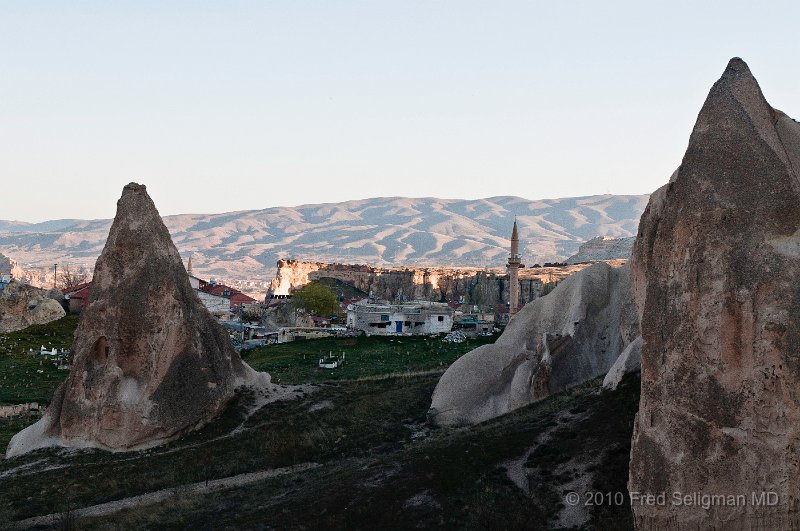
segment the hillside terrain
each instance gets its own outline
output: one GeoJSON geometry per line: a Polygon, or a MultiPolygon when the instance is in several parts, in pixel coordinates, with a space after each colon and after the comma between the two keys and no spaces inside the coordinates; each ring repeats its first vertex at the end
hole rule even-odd
{"type": "Polygon", "coordinates": [[[626,502],[575,507],[564,504],[565,491],[624,492],[631,430],[638,401],[638,379],[613,392],[600,393],[598,380],[472,429],[432,429],[425,425],[425,415],[436,375],[324,384],[298,401],[273,403],[249,415],[248,396],[242,396],[221,419],[198,433],[162,448],[128,454],[110,454],[94,450],[67,452],[48,450],[0,463],[0,514],[5,522],[22,521],[14,527],[105,529],[110,525],[141,529],[202,526],[211,519],[220,527],[303,529],[311,528],[350,529],[444,527],[541,529],[585,523],[594,529],[631,528],[630,508],[626,502]],[[32,502],[30,492],[40,493],[32,502]]]}
{"type": "MultiPolygon", "coordinates": [[[[563,260],[577,251],[581,243],[598,236],[627,237],[635,235],[639,219],[648,199],[647,195],[603,195],[586,197],[538,200],[509,197],[468,200],[425,198],[377,198],[336,203],[273,208],[217,214],[186,214],[163,217],[180,254],[187,260],[191,254],[195,273],[203,276],[235,280],[261,280],[266,286],[273,276],[277,258],[296,258],[304,260],[337,263],[366,263],[377,266],[421,265],[499,267],[504,265],[508,253],[510,229],[516,215],[519,224],[523,261],[528,264],[563,260]]],[[[0,250],[28,269],[32,266],[51,272],[54,263],[93,266],[106,240],[111,220],[70,220],[35,223],[0,221],[0,250]]]]}
{"type": "MultiPolygon", "coordinates": [[[[308,384],[301,399],[275,402],[260,407],[251,392],[241,392],[220,418],[196,433],[155,449],[116,454],[93,449],[77,450],[44,449],[0,462],[0,520],[13,529],[71,529],[204,527],[212,518],[218,527],[303,529],[307,528],[352,529],[445,527],[540,529],[584,523],[595,529],[631,529],[632,519],[628,501],[573,507],[564,503],[565,492],[625,492],[630,439],[639,393],[638,378],[627,379],[615,392],[602,392],[597,379],[497,419],[469,428],[436,428],[426,423],[431,393],[443,369],[463,353],[494,338],[484,338],[459,344],[424,338],[348,338],[300,342],[266,347],[249,353],[248,362],[286,384],[308,384]],[[321,353],[346,351],[348,362],[340,374],[314,368],[321,353]]],[[[31,345],[42,343],[68,347],[77,319],[70,318],[3,336],[4,353],[0,379],[19,383],[2,398],[9,404],[38,400],[45,403],[64,375],[50,368],[37,373],[38,362],[22,353],[31,345]]],[[[4,447],[12,433],[39,418],[35,413],[0,420],[0,446],[4,447]]]]}

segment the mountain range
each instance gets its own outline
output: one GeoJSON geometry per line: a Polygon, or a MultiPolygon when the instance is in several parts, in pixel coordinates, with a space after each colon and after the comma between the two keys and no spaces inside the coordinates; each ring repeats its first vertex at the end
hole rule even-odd
{"type": "MultiPolygon", "coordinates": [[[[528,263],[563,260],[576,252],[581,243],[598,236],[627,237],[635,235],[640,217],[648,200],[648,195],[600,195],[570,198],[533,200],[507,196],[472,200],[390,197],[214,214],[189,214],[165,216],[164,221],[182,255],[187,259],[191,256],[195,273],[202,276],[238,280],[268,281],[273,274],[277,258],[293,258],[309,261],[348,263],[367,263],[379,266],[416,266],[439,265],[492,267],[502,266],[507,258],[511,228],[515,218],[518,222],[523,258],[528,263]]],[[[0,252],[15,259],[27,268],[52,268],[53,263],[92,266],[104,245],[112,221],[68,219],[31,223],[0,220],[0,252]]]]}

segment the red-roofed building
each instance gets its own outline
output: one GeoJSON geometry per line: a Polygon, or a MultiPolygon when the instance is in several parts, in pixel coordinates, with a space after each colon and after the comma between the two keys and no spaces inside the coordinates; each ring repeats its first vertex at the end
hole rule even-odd
{"type": "Polygon", "coordinates": [[[72,293],[79,291],[84,288],[90,285],[91,281],[89,282],[85,282],[62,290],[62,293],[66,296],[72,293]]]}
{"type": "MultiPolygon", "coordinates": [[[[231,302],[229,310],[236,312],[241,311],[244,306],[257,302],[256,300],[242,293],[234,288],[221,284],[213,284],[209,283],[202,286],[198,291],[215,296],[208,298],[224,302],[224,298],[231,302]]],[[[87,306],[91,286],[91,282],[87,282],[62,291],[69,304],[69,309],[70,313],[79,314],[87,306]]],[[[208,309],[213,313],[219,309],[219,303],[206,301],[202,295],[201,300],[208,309]]]]}
{"type": "Polygon", "coordinates": [[[240,293],[239,291],[234,288],[225,285],[223,284],[209,283],[199,289],[206,293],[208,293],[212,295],[230,298],[234,295],[240,293]]]}
{"type": "Polygon", "coordinates": [[[230,300],[231,307],[231,311],[236,312],[240,311],[247,305],[258,302],[254,299],[234,288],[223,284],[209,283],[200,288],[200,291],[219,297],[222,297],[230,300]]]}
{"type": "Polygon", "coordinates": [[[240,292],[238,292],[230,297],[231,305],[231,309],[235,311],[239,311],[246,305],[251,304],[257,302],[256,300],[240,292]]]}
{"type": "Polygon", "coordinates": [[[88,302],[89,294],[91,286],[91,282],[87,283],[84,283],[69,289],[63,291],[65,298],[69,304],[69,312],[75,314],[80,314],[88,302]]]}

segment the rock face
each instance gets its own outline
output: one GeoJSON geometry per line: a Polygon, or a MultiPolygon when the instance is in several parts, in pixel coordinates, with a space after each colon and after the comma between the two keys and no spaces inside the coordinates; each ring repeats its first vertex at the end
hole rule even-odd
{"type": "Polygon", "coordinates": [[[20,280],[26,278],[25,273],[16,261],[0,253],[0,274],[8,278],[9,275],[15,279],[20,280]]]}
{"type": "Polygon", "coordinates": [[[58,299],[63,297],[58,290],[46,290],[27,285],[16,281],[12,281],[0,291],[0,333],[4,333],[24,329],[31,325],[44,324],[51,322],[65,316],[65,312],[58,299]]]}
{"type": "Polygon", "coordinates": [[[516,314],[495,344],[481,346],[458,359],[443,375],[434,391],[429,419],[440,426],[476,423],[493,418],[595,377],[606,374],[616,359],[629,343],[638,336],[638,321],[633,302],[629,267],[613,267],[605,263],[597,263],[565,279],[550,293],[526,305],[516,314]]]}
{"type": "Polygon", "coordinates": [[[630,343],[620,355],[609,370],[604,379],[602,385],[604,389],[612,390],[616,389],[621,382],[625,375],[635,373],[640,371],[641,363],[641,349],[642,339],[639,335],[635,340],[630,343]]]}
{"type": "Polygon", "coordinates": [[[800,125],[769,105],[745,63],[736,57],[711,90],[694,127],[683,162],[671,182],[654,195],[641,220],[634,252],[637,299],[643,299],[642,332],[642,389],[640,409],[633,435],[629,488],[632,493],[666,494],[666,504],[633,503],[636,526],[642,529],[694,529],[715,527],[729,529],[797,529],[800,513],[800,316],[800,125]],[[708,508],[671,504],[671,493],[744,496],[747,503],[717,503],[708,508]],[[777,505],[756,505],[750,495],[765,492],[778,493],[777,505]]]}
{"type": "Polygon", "coordinates": [[[232,396],[236,386],[249,383],[269,384],[269,375],[257,373],[244,363],[232,348],[227,334],[205,309],[192,289],[180,257],[151,199],[142,185],[130,184],[124,188],[106,245],[96,264],[90,299],[81,316],[73,347],[73,362],[68,379],[58,389],[43,419],[15,436],[8,447],[7,456],[13,456],[39,447],[53,445],[98,447],[113,450],[126,450],[156,445],[202,425],[215,416],[232,396]]]}
{"type": "MultiPolygon", "coordinates": [[[[267,297],[288,295],[291,290],[299,288],[313,281],[323,279],[334,279],[348,284],[365,293],[372,293],[377,299],[394,300],[402,296],[407,300],[427,300],[432,301],[465,299],[469,304],[472,294],[480,287],[488,293],[483,304],[493,304],[509,300],[509,277],[504,269],[485,269],[473,267],[378,267],[354,264],[330,264],[292,260],[278,260],[277,265],[277,274],[272,283],[267,297]]],[[[557,281],[585,268],[587,264],[565,266],[528,268],[519,270],[520,295],[523,302],[528,302],[537,297],[543,283],[557,281]]]]}
{"type": "Polygon", "coordinates": [[[566,261],[567,264],[574,264],[591,261],[597,261],[621,259],[630,259],[635,237],[623,238],[617,238],[605,236],[600,236],[589,240],[580,246],[577,253],[569,257],[566,261]]]}
{"type": "Polygon", "coordinates": [[[473,267],[380,267],[356,264],[330,264],[315,262],[305,262],[294,260],[278,260],[277,265],[277,274],[271,285],[267,296],[282,296],[315,280],[326,279],[336,279],[352,286],[365,293],[372,293],[377,299],[394,300],[401,296],[409,300],[427,300],[438,301],[443,298],[456,300],[466,295],[475,284],[478,276],[492,274],[496,277],[491,291],[498,293],[498,298],[507,291],[508,278],[501,269],[489,270],[473,267]]]}

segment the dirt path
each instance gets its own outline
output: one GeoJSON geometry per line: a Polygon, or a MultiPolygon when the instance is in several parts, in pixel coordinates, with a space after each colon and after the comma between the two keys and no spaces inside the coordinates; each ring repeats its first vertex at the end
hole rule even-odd
{"type": "Polygon", "coordinates": [[[526,494],[530,493],[528,470],[525,465],[529,457],[536,449],[549,440],[555,429],[568,419],[575,415],[567,412],[561,414],[556,417],[556,424],[539,433],[534,442],[521,456],[506,461],[500,464],[501,467],[505,468],[508,478],[519,488],[526,494]]]}
{"type": "MultiPolygon", "coordinates": [[[[243,474],[212,480],[180,485],[148,493],[90,506],[74,510],[71,514],[76,518],[104,516],[118,512],[122,510],[147,505],[156,504],[178,495],[205,494],[220,490],[249,484],[275,477],[304,471],[322,466],[317,463],[304,463],[298,465],[243,474]]],[[[9,529],[24,529],[36,526],[51,526],[59,523],[63,515],[58,513],[35,517],[11,523],[9,529]]]]}

